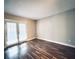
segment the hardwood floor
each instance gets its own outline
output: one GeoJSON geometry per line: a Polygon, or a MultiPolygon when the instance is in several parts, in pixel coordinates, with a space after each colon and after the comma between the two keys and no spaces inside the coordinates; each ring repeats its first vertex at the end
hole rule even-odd
{"type": "Polygon", "coordinates": [[[50,42],[42,40],[36,39],[29,41],[25,43],[11,47],[6,50],[5,51],[5,59],[75,59],[75,48],[73,48],[65,46],[50,42]]]}

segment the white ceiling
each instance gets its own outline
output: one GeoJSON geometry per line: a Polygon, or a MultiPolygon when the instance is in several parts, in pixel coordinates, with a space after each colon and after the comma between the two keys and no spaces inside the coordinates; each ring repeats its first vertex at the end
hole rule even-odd
{"type": "Polygon", "coordinates": [[[5,5],[4,11],[7,13],[18,16],[30,18],[35,19],[40,19],[44,17],[50,16],[64,11],[72,9],[75,7],[75,2],[74,1],[76,0],[5,0],[5,1],[4,5],[5,3],[4,7],[5,5]]]}

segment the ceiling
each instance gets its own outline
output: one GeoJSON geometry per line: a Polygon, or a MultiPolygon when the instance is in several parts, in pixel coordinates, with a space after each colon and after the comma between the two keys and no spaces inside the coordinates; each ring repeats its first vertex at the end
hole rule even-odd
{"type": "Polygon", "coordinates": [[[75,8],[75,0],[5,0],[4,3],[4,8],[5,6],[4,10],[6,14],[7,13],[18,16],[30,18],[35,19],[39,19],[49,16],[54,15],[61,12],[75,8]]]}

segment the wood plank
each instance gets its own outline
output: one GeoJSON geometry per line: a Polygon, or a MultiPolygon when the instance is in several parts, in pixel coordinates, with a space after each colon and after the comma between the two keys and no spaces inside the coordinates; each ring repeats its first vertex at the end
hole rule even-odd
{"type": "MultiPolygon", "coordinates": [[[[40,39],[36,39],[26,42],[19,45],[15,45],[19,47],[16,49],[16,48],[14,48],[14,51],[10,51],[13,50],[13,48],[11,47],[6,50],[5,50],[5,59],[75,59],[75,48],[70,47],[62,45],[56,43],[52,43],[52,42],[45,41],[40,39]],[[22,44],[26,44],[23,47],[20,47],[22,44]],[[18,53],[15,53],[16,50],[18,53]],[[12,55],[13,52],[14,54],[12,55]],[[12,56],[10,56],[11,54],[12,56]],[[24,49],[25,48],[25,49],[24,49]],[[22,50],[23,49],[23,50],[22,50]],[[24,50],[24,51],[23,51],[24,50]]],[[[13,46],[14,47],[14,46],[13,46]]]]}

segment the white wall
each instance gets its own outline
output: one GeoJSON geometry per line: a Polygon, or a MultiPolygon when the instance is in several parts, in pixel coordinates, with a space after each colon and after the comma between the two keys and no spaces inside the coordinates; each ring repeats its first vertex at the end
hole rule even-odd
{"type": "Polygon", "coordinates": [[[53,42],[53,41],[56,42],[67,45],[71,46],[75,46],[75,12],[74,11],[76,10],[72,9],[74,10],[70,10],[56,15],[46,18],[42,19],[37,21],[37,37],[45,40],[53,42]]]}

